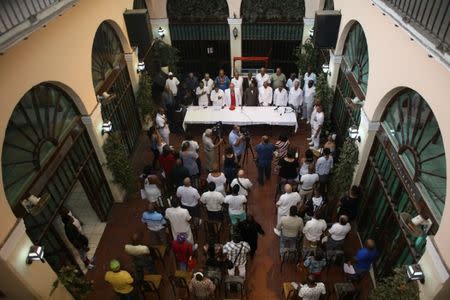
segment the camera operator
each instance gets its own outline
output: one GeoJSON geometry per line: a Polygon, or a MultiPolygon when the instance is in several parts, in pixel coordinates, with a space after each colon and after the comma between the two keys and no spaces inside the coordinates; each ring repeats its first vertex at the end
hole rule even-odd
{"type": "Polygon", "coordinates": [[[212,139],[212,136],[213,130],[209,128],[208,127],[203,134],[202,139],[205,155],[205,168],[209,174],[209,172],[211,172],[213,164],[216,163],[215,149],[223,142],[223,141],[222,137],[215,145],[212,139]]]}
{"type": "Polygon", "coordinates": [[[232,147],[234,153],[237,158],[237,162],[240,163],[242,155],[244,154],[246,143],[246,139],[245,135],[241,133],[240,128],[238,125],[234,125],[233,129],[229,134],[229,143],[232,147]]]}

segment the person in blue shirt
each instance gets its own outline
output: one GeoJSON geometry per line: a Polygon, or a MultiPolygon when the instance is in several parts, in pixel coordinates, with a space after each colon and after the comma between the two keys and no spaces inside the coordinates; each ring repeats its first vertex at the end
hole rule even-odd
{"type": "Polygon", "coordinates": [[[217,86],[223,91],[224,91],[229,88],[230,82],[230,81],[229,77],[225,75],[225,73],[223,69],[220,69],[219,74],[216,78],[214,82],[215,84],[215,86],[217,86]]]}
{"type": "Polygon", "coordinates": [[[229,134],[229,145],[231,145],[233,149],[233,151],[237,159],[238,164],[239,163],[243,154],[244,154],[246,144],[244,135],[240,133],[240,128],[238,125],[234,125],[233,129],[229,134]]]}
{"type": "Polygon", "coordinates": [[[355,257],[356,262],[353,266],[356,274],[354,275],[360,276],[369,271],[371,266],[374,261],[378,256],[378,252],[376,249],[374,240],[370,239],[368,239],[364,248],[361,248],[357,253],[355,257]]]}
{"type": "Polygon", "coordinates": [[[256,161],[258,172],[258,180],[259,184],[264,185],[264,179],[269,180],[271,176],[271,169],[273,154],[275,147],[269,140],[268,136],[262,136],[262,140],[260,144],[257,145],[255,149],[257,156],[256,161]]]}
{"type": "Polygon", "coordinates": [[[167,222],[161,213],[157,212],[153,203],[149,203],[147,210],[143,212],[141,219],[142,222],[146,224],[149,231],[154,233],[155,236],[158,241],[157,245],[158,244],[166,245],[167,243],[166,230],[165,226],[167,222]]]}

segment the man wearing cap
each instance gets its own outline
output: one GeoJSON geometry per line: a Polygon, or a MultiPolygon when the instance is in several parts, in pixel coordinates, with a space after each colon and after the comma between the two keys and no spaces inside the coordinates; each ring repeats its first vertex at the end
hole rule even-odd
{"type": "Polygon", "coordinates": [[[172,72],[169,72],[168,77],[166,80],[166,85],[168,85],[173,94],[174,98],[175,97],[177,96],[178,86],[180,84],[179,80],[175,77],[174,76],[172,72]]]}
{"type": "Polygon", "coordinates": [[[105,277],[105,281],[111,284],[115,293],[119,296],[121,300],[124,299],[131,300],[136,299],[136,297],[133,285],[134,280],[133,279],[129,272],[125,271],[126,270],[121,270],[121,266],[119,260],[113,259],[110,263],[110,271],[106,272],[105,277]]]}

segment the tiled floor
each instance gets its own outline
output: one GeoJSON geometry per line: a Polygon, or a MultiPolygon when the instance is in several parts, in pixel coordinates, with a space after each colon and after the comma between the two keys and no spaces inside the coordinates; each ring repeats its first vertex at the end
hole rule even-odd
{"type": "MultiPolygon", "coordinates": [[[[262,226],[267,234],[259,239],[258,249],[255,258],[248,264],[247,279],[247,300],[263,300],[282,299],[281,288],[283,282],[304,281],[306,274],[306,270],[296,268],[295,264],[291,263],[284,265],[281,272],[278,246],[279,238],[272,232],[276,221],[276,212],[274,203],[276,176],[272,176],[272,179],[263,186],[255,185],[249,201],[248,210],[262,226]]],[[[139,195],[139,191],[135,191],[125,203],[115,204],[112,210],[110,218],[96,252],[96,268],[88,273],[88,277],[94,280],[94,291],[88,299],[116,299],[111,287],[103,280],[104,275],[108,268],[109,261],[114,258],[118,259],[122,262],[125,269],[131,270],[131,261],[122,249],[134,232],[144,232],[145,241],[149,242],[150,238],[147,229],[140,221],[140,216],[146,205],[139,195]]],[[[136,174],[140,174],[143,167],[151,162],[152,155],[150,151],[148,137],[142,135],[132,161],[136,174]]],[[[344,276],[341,268],[332,267],[323,273],[323,281],[327,284],[328,299],[336,299],[334,292],[334,283],[344,281],[344,276]]],[[[161,299],[175,299],[166,276],[174,273],[173,257],[166,258],[166,270],[158,263],[157,268],[164,276],[164,285],[161,290],[161,299]]],[[[273,140],[282,132],[286,133],[286,129],[274,126],[266,127],[264,132],[262,127],[251,127],[253,145],[259,143],[261,134],[269,134],[273,140]]],[[[297,134],[290,138],[292,144],[298,147],[302,154],[306,148],[306,139],[305,125],[302,124],[297,134]]],[[[360,245],[356,234],[353,230],[346,241],[344,249],[347,256],[353,256],[360,245]]],[[[372,286],[368,277],[358,284],[362,292],[360,299],[366,299],[368,289],[372,286]]],[[[256,169],[254,164],[250,161],[244,166],[250,179],[256,180],[256,169]]],[[[198,128],[189,128],[190,132],[200,141],[202,130],[198,128]]],[[[182,137],[174,134],[171,138],[171,143],[178,148],[182,137]]],[[[205,241],[204,234],[200,234],[198,241],[201,246],[205,241]]],[[[156,295],[148,295],[146,299],[157,299],[156,295]]],[[[203,262],[200,257],[200,267],[203,262]]]]}

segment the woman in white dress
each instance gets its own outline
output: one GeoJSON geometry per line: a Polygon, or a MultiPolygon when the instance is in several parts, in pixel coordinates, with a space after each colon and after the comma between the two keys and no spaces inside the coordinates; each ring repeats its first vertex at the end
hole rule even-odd
{"type": "Polygon", "coordinates": [[[161,196],[161,191],[160,186],[161,188],[161,183],[159,179],[156,175],[150,175],[145,179],[144,184],[144,186],[145,196],[148,201],[152,203],[158,202],[161,196]]]}
{"type": "Polygon", "coordinates": [[[215,163],[212,168],[212,172],[208,174],[207,178],[207,182],[214,182],[216,186],[215,192],[216,191],[221,193],[225,196],[226,195],[225,190],[226,178],[224,174],[225,173],[220,172],[219,168],[217,163],[215,163]]]}

